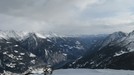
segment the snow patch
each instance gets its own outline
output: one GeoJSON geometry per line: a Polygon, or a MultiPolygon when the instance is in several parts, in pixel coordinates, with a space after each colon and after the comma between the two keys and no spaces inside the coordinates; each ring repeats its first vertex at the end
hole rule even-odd
{"type": "Polygon", "coordinates": [[[82,56],[79,57],[79,58],[75,60],[72,64],[76,64],[75,63],[82,58],[82,56]]]}
{"type": "Polygon", "coordinates": [[[9,57],[13,59],[15,59],[15,56],[12,54],[8,54],[9,57]]]}
{"type": "Polygon", "coordinates": [[[11,64],[6,64],[7,67],[14,68],[16,64],[10,63],[11,64]]]}
{"type": "Polygon", "coordinates": [[[48,42],[53,42],[49,39],[47,39],[48,42]]]}
{"type": "Polygon", "coordinates": [[[31,57],[35,57],[37,56],[32,53],[31,52],[29,56],[31,57]]]}
{"type": "Polygon", "coordinates": [[[37,33],[36,34],[37,37],[45,39],[46,37],[41,34],[37,33]]]}
{"type": "Polygon", "coordinates": [[[7,54],[7,52],[3,52],[3,54],[7,54]]]}
{"type": "Polygon", "coordinates": [[[65,53],[62,54],[65,56],[67,56],[67,54],[65,53]]]}
{"type": "Polygon", "coordinates": [[[7,42],[5,43],[10,44],[12,43],[7,41],[7,42]]]}
{"type": "Polygon", "coordinates": [[[48,52],[45,48],[45,55],[48,56],[48,52]]]}
{"type": "Polygon", "coordinates": [[[16,53],[18,53],[18,51],[16,50],[13,51],[16,53]]]}
{"type": "Polygon", "coordinates": [[[25,55],[25,53],[20,53],[20,55],[25,55]]]}
{"type": "Polygon", "coordinates": [[[121,52],[115,53],[114,57],[119,56],[125,53],[128,53],[124,51],[119,51],[121,52]]]}
{"type": "Polygon", "coordinates": [[[31,63],[34,64],[35,64],[35,60],[31,60],[31,63]]]}
{"type": "Polygon", "coordinates": [[[18,47],[18,45],[14,45],[14,47],[18,47]]]}
{"type": "Polygon", "coordinates": [[[76,45],[80,45],[81,43],[78,41],[75,42],[76,45]]]}

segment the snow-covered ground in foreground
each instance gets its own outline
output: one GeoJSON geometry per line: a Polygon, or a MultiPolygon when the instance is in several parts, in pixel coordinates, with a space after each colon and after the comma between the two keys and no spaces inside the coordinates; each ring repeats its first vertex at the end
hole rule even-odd
{"type": "MultiPolygon", "coordinates": [[[[132,70],[119,70],[105,69],[62,69],[58,70],[55,70],[52,75],[134,75],[134,71],[132,70]]],[[[32,74],[35,75],[44,75],[42,74],[32,74]]]]}

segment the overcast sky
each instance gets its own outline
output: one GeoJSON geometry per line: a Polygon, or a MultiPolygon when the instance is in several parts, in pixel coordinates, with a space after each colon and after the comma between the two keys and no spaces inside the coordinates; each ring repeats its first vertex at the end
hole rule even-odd
{"type": "Polygon", "coordinates": [[[96,34],[111,33],[116,31],[120,31],[129,32],[133,30],[134,30],[134,0],[0,0],[0,30],[8,30],[27,31],[43,31],[47,33],[52,32],[59,34],[65,35],[82,34],[96,34]]]}

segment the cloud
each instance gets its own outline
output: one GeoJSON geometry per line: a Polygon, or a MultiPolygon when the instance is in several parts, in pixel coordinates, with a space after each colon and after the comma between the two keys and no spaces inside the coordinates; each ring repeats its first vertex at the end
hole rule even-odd
{"type": "Polygon", "coordinates": [[[54,32],[55,32],[59,34],[64,34],[68,35],[77,34],[93,34],[106,33],[110,33],[116,31],[120,31],[120,30],[128,32],[133,29],[134,26],[131,24],[133,24],[134,16],[134,10],[133,0],[37,0],[1,0],[0,3],[0,29],[5,30],[15,30],[34,31],[54,32]]]}

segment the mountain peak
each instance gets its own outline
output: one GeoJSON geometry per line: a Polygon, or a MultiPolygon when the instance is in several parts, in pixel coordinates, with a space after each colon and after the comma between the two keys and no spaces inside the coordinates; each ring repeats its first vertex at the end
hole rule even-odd
{"type": "Polygon", "coordinates": [[[109,39],[112,41],[114,41],[122,38],[127,36],[127,34],[123,32],[119,31],[120,32],[115,32],[109,35],[108,38],[109,39]]]}
{"type": "Polygon", "coordinates": [[[134,29],[133,31],[129,33],[129,37],[130,36],[134,35],[134,29]]]}
{"type": "Polygon", "coordinates": [[[102,47],[106,46],[107,45],[112,42],[120,42],[122,39],[123,38],[127,36],[127,34],[123,32],[119,31],[120,32],[115,32],[109,35],[103,42],[102,47]]]}
{"type": "Polygon", "coordinates": [[[121,31],[117,32],[114,32],[114,33],[110,35],[119,36],[124,36],[122,37],[127,36],[127,34],[121,31]]]}

